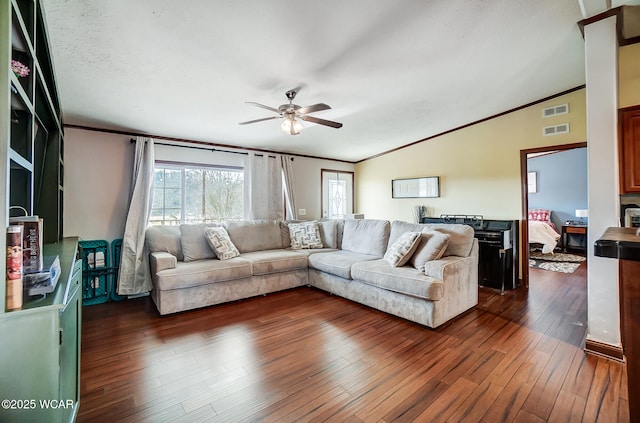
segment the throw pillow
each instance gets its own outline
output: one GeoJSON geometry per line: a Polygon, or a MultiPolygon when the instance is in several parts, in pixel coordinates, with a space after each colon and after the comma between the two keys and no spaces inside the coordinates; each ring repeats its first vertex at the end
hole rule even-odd
{"type": "Polygon", "coordinates": [[[411,264],[418,270],[422,272],[425,270],[425,266],[427,262],[440,259],[443,255],[448,245],[450,239],[450,235],[435,231],[424,230],[421,236],[417,248],[410,260],[411,264]]]}
{"type": "Polygon", "coordinates": [[[528,213],[528,219],[532,221],[538,221],[549,222],[550,220],[551,211],[546,209],[531,209],[528,213]]]}
{"type": "Polygon", "coordinates": [[[294,223],[289,223],[290,241],[290,245],[292,249],[301,249],[322,248],[324,247],[321,239],[318,223],[317,221],[306,221],[308,222],[294,223]]]}
{"type": "Polygon", "coordinates": [[[227,260],[239,256],[240,254],[238,250],[230,239],[225,227],[207,227],[204,231],[205,238],[220,260],[227,260]]]}
{"type": "Polygon", "coordinates": [[[407,263],[417,247],[420,240],[421,234],[420,232],[406,232],[399,237],[387,250],[383,258],[391,265],[395,267],[399,267],[407,263]]]}

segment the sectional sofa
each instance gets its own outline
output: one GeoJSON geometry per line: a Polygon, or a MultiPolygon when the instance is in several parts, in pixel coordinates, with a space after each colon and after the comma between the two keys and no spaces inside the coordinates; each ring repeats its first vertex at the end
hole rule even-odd
{"type": "Polygon", "coordinates": [[[161,315],[267,294],[277,291],[308,285],[429,327],[435,328],[476,305],[478,301],[478,246],[471,227],[457,224],[413,224],[406,222],[369,219],[295,222],[271,221],[231,221],[221,224],[199,224],[150,227],[146,233],[146,246],[149,251],[153,288],[151,295],[161,315]]]}

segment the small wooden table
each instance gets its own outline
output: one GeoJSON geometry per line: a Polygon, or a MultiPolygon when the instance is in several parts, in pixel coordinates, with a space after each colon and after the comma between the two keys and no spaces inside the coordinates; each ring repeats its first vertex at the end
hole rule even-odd
{"type": "Polygon", "coordinates": [[[587,225],[571,224],[562,224],[562,240],[563,248],[565,252],[569,249],[579,250],[585,252],[586,252],[587,238],[587,225]],[[568,246],[568,234],[572,234],[581,235],[584,239],[584,246],[568,246]]]}

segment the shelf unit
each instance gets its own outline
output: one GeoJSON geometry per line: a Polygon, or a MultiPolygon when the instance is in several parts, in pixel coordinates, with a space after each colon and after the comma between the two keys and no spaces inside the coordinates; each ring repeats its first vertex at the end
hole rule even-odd
{"type": "Polygon", "coordinates": [[[43,12],[39,0],[0,0],[0,131],[1,135],[0,159],[4,164],[4,171],[0,172],[0,195],[5,206],[0,208],[5,227],[9,224],[9,217],[22,214],[38,215],[44,219],[44,256],[59,256],[61,268],[60,277],[54,292],[41,297],[24,296],[22,309],[6,312],[6,235],[0,236],[0,251],[4,251],[0,265],[3,281],[0,285],[0,339],[11,348],[0,349],[0,397],[9,400],[34,400],[28,407],[0,408],[0,422],[74,422],[79,406],[81,311],[82,300],[80,287],[81,263],[78,259],[78,238],[62,239],[63,162],[63,125],[43,12]],[[11,69],[12,59],[29,67],[28,75],[16,76],[11,69]],[[61,400],[64,407],[42,408],[38,400],[51,401],[61,400]]]}
{"type": "MultiPolygon", "coordinates": [[[[7,141],[0,150],[0,158],[5,164],[5,171],[0,173],[0,191],[4,197],[4,222],[7,227],[9,217],[27,214],[41,216],[44,221],[44,243],[55,243],[63,237],[63,197],[64,147],[62,117],[51,57],[44,14],[39,0],[0,0],[0,109],[0,130],[7,141]],[[10,70],[13,59],[29,67],[29,75],[19,76],[10,70]]],[[[0,289],[0,294],[4,305],[6,295],[4,282],[0,289]]],[[[6,241],[3,235],[0,239],[0,247],[5,251],[6,241]]],[[[6,273],[6,264],[2,259],[0,266],[2,273],[6,273]]],[[[0,313],[6,311],[3,305],[0,313]]]]}

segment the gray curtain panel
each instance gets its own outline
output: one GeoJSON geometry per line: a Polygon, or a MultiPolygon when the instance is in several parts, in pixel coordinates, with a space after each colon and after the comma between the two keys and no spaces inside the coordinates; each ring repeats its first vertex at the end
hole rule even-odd
{"type": "Polygon", "coordinates": [[[272,155],[249,153],[245,167],[245,191],[244,214],[246,220],[264,219],[279,220],[284,218],[282,188],[282,170],[280,158],[272,155]]]}
{"type": "Polygon", "coordinates": [[[119,295],[133,295],[145,293],[151,291],[152,286],[147,252],[145,250],[145,232],[150,215],[153,200],[154,156],[154,143],[151,138],[137,137],[136,141],[132,183],[130,205],[126,221],[122,245],[122,252],[117,291],[119,295]]]}
{"type": "Polygon", "coordinates": [[[287,220],[297,220],[297,210],[295,198],[294,176],[293,169],[294,158],[292,156],[282,155],[281,158],[282,172],[285,190],[286,206],[287,206],[285,211],[287,220]]]}

